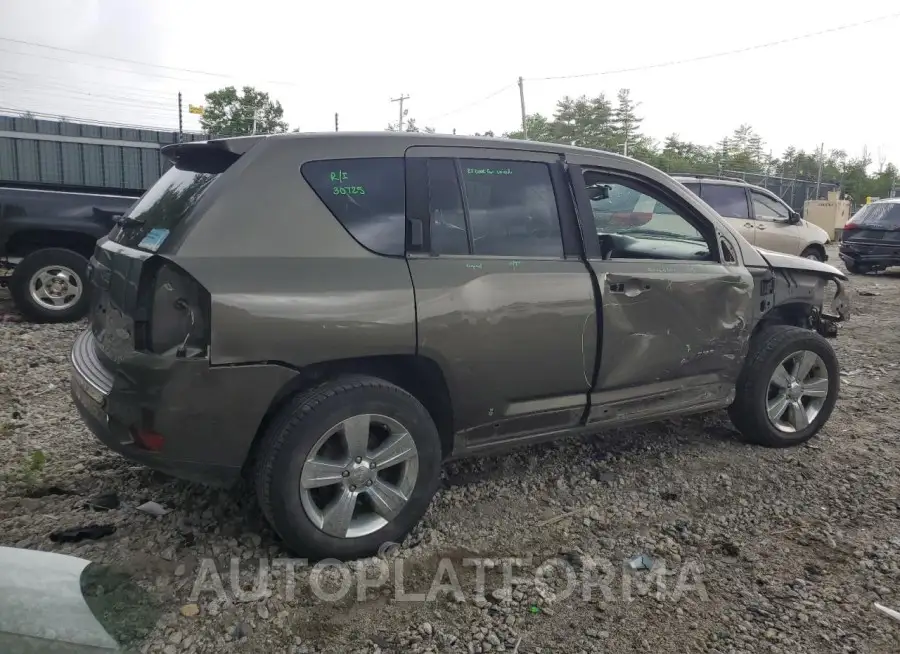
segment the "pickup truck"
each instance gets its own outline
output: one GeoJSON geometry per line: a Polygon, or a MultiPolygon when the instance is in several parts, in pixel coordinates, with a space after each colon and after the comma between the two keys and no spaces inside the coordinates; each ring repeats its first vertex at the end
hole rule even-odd
{"type": "Polygon", "coordinates": [[[89,290],[86,280],[87,265],[97,240],[108,233],[115,223],[116,217],[125,213],[138,197],[136,193],[121,195],[70,190],[62,191],[36,187],[0,185],[0,286],[8,286],[17,308],[28,319],[35,322],[70,322],[83,318],[89,311],[89,290]]]}

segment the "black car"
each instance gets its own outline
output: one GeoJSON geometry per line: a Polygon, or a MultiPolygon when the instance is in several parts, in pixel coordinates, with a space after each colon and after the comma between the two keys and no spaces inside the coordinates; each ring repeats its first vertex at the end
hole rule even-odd
{"type": "Polygon", "coordinates": [[[900,197],[879,200],[863,206],[844,226],[839,254],[849,272],[860,274],[886,269],[891,266],[900,266],[900,197]]]}

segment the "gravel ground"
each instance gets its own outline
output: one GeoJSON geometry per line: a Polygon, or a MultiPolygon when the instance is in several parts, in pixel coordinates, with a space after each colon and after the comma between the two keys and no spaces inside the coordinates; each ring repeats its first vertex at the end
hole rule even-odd
{"type": "Polygon", "coordinates": [[[260,516],[246,488],[218,491],[171,479],[131,464],[99,446],[79,421],[68,397],[67,351],[83,325],[35,326],[17,321],[7,297],[0,296],[0,544],[75,554],[128,576],[136,587],[103,577],[93,592],[113,631],[140,652],[518,652],[900,652],[900,625],[873,609],[874,601],[900,609],[900,454],[897,444],[900,358],[900,273],[852,278],[853,317],[834,342],[843,367],[841,399],[826,429],[806,447],[777,451],[741,444],[724,414],[712,414],[525,449],[503,457],[458,462],[445,467],[445,485],[411,538],[379,559],[326,568],[321,575],[298,563],[292,576],[278,559],[288,556],[260,516]],[[76,543],[54,543],[51,532],[92,524],[115,526],[115,534],[76,543]],[[100,512],[89,504],[105,493],[116,493],[120,506],[100,512]],[[350,594],[336,601],[325,601],[343,574],[350,578],[350,594]],[[269,562],[267,596],[250,592],[262,570],[260,560],[269,562]],[[135,509],[149,499],[171,510],[159,518],[135,509]],[[456,579],[460,592],[413,597],[456,579]],[[367,590],[357,580],[388,572],[387,583],[367,590]],[[503,583],[503,566],[513,558],[522,559],[520,567],[507,564],[517,578],[511,587],[503,583]],[[623,564],[639,554],[653,570],[634,570],[623,564]],[[478,565],[483,574],[484,597],[478,593],[478,565]]]}

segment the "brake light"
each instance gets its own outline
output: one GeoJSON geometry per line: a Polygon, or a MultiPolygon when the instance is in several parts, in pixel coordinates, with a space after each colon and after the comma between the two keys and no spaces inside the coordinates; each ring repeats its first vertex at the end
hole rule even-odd
{"type": "Polygon", "coordinates": [[[146,349],[154,353],[179,357],[191,357],[206,356],[209,343],[209,322],[210,300],[207,291],[187,273],[170,262],[165,262],[157,270],[151,281],[151,294],[146,349]]]}
{"type": "Polygon", "coordinates": [[[851,222],[847,222],[844,227],[844,231],[846,231],[859,228],[859,225],[855,223],[851,222]]]}

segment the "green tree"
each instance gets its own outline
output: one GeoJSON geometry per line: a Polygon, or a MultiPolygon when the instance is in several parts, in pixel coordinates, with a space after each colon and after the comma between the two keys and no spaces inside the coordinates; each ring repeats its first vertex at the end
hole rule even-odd
{"type": "Polygon", "coordinates": [[[620,89],[617,94],[617,104],[612,114],[612,130],[613,142],[610,149],[619,152],[624,152],[636,158],[646,158],[652,154],[654,145],[652,141],[640,133],[640,125],[644,119],[638,116],[636,110],[639,103],[635,103],[631,98],[629,89],[620,89]]]}
{"type": "Polygon", "coordinates": [[[204,112],[200,122],[203,129],[211,135],[224,136],[240,136],[252,134],[255,126],[255,133],[279,133],[288,131],[288,124],[283,119],[284,112],[280,102],[272,100],[267,92],[257,91],[254,87],[246,86],[239,92],[233,85],[206,94],[204,112]]]}
{"type": "MultiPolygon", "coordinates": [[[[545,142],[554,142],[552,131],[552,121],[538,113],[525,116],[529,140],[545,142]]],[[[504,138],[520,139],[524,138],[522,130],[515,130],[503,134],[504,138]]]]}

